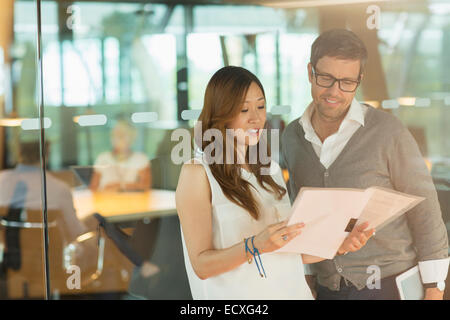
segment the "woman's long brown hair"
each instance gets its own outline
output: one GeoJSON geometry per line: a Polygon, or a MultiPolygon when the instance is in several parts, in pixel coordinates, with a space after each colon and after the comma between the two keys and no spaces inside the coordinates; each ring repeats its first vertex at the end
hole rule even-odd
{"type": "MultiPolygon", "coordinates": [[[[239,115],[248,90],[252,82],[256,83],[260,88],[265,98],[264,90],[262,85],[256,76],[244,68],[232,66],[227,66],[219,70],[213,75],[208,84],[205,93],[203,108],[198,120],[202,127],[202,133],[209,129],[218,129],[222,134],[222,141],[195,141],[198,147],[203,151],[211,142],[221,147],[222,151],[227,150],[226,145],[226,128],[229,123],[239,115]]],[[[252,184],[241,177],[240,166],[235,164],[227,164],[225,160],[224,163],[214,163],[210,164],[210,169],[225,195],[229,200],[248,211],[253,218],[258,219],[260,211],[260,209],[251,191],[252,184]]],[[[268,168],[271,164],[262,164],[258,156],[255,164],[249,164],[249,168],[256,178],[261,187],[270,192],[276,195],[277,199],[281,199],[285,195],[286,190],[275,182],[270,175],[261,175],[261,168],[268,168]]],[[[256,146],[250,146],[247,151],[246,158],[248,164],[249,152],[250,148],[257,148],[257,152],[262,147],[267,148],[266,153],[270,156],[270,150],[266,143],[261,143],[262,137],[256,146]]],[[[237,159],[236,154],[236,142],[234,145],[234,159],[237,159]]]]}

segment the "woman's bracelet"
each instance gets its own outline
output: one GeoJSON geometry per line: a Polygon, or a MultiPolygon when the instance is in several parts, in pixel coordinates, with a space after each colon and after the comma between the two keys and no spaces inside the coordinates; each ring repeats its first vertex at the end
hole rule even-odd
{"type": "Polygon", "coordinates": [[[248,243],[249,238],[244,238],[244,246],[245,252],[247,259],[248,263],[250,264],[252,261],[252,257],[248,254],[250,251],[248,247],[247,241],[248,243]]]}
{"type": "MultiPolygon", "coordinates": [[[[259,251],[254,245],[254,240],[255,236],[250,237],[252,238],[248,238],[244,240],[246,253],[246,256],[248,251],[253,257],[259,273],[261,277],[265,277],[267,278],[261,259],[259,251]],[[250,250],[250,249],[248,245],[248,240],[251,239],[253,250],[254,251],[250,250]],[[259,266],[259,265],[261,265],[262,273],[259,266]],[[259,260],[259,264],[256,257],[257,256],[259,260]]],[[[251,259],[249,259],[249,264],[251,261],[251,259]]]]}

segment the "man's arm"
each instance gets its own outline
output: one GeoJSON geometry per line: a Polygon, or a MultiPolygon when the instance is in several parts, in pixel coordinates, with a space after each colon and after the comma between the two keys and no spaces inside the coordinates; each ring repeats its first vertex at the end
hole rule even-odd
{"type": "MultiPolygon", "coordinates": [[[[408,130],[405,127],[401,132],[394,137],[395,141],[393,148],[389,153],[389,168],[394,188],[399,191],[419,196],[425,197],[425,200],[407,213],[408,224],[412,234],[417,252],[422,279],[424,283],[438,282],[445,281],[448,271],[449,264],[448,255],[448,240],[446,228],[443,221],[435,187],[416,142],[408,130]]],[[[438,289],[427,289],[427,294],[438,289]]]]}

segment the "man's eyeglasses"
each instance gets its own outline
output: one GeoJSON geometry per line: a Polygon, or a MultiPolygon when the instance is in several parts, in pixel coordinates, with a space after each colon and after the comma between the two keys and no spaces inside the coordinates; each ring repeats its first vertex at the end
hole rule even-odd
{"type": "Polygon", "coordinates": [[[319,86],[326,88],[331,88],[337,80],[340,90],[344,92],[355,92],[360,83],[360,75],[358,80],[340,79],[338,79],[330,75],[326,74],[321,74],[317,73],[314,67],[312,67],[312,72],[316,79],[316,84],[319,86]]]}

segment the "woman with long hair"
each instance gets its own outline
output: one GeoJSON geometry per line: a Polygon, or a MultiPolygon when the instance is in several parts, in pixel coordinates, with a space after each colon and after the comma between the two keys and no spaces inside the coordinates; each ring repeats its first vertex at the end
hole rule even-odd
{"type": "MultiPolygon", "coordinates": [[[[301,233],[304,223],[286,226],[291,209],[280,167],[275,161],[268,162],[251,154],[262,154],[254,149],[263,149],[268,154],[266,142],[261,138],[266,121],[266,102],[263,87],[257,77],[244,68],[229,66],[218,70],[210,80],[205,91],[204,106],[197,123],[205,134],[209,132],[214,139],[195,139],[200,150],[194,158],[182,166],[176,193],[176,203],[181,225],[186,268],[193,298],[198,299],[314,299],[304,277],[303,263],[314,263],[324,259],[306,255],[274,252],[301,233]]],[[[356,251],[364,245],[372,233],[365,231],[367,224],[347,237],[338,252],[356,251]]]]}

